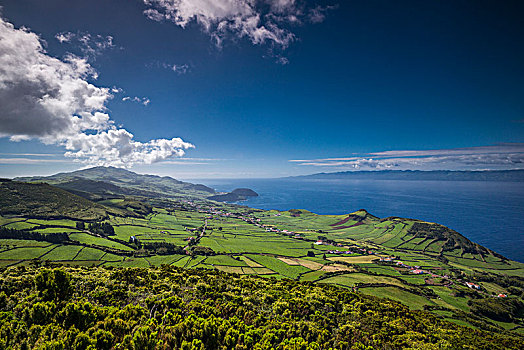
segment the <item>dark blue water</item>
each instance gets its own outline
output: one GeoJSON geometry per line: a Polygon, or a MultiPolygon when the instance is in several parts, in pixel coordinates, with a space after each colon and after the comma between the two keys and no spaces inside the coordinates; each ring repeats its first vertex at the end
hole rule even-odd
{"type": "Polygon", "coordinates": [[[294,208],[306,209],[319,214],[345,214],[362,208],[379,217],[395,216],[419,219],[442,224],[459,232],[471,240],[498,252],[509,258],[524,262],[524,183],[508,182],[444,181],[353,180],[325,180],[237,179],[233,180],[199,180],[219,191],[228,191],[240,187],[247,187],[256,191],[260,196],[241,203],[256,208],[285,210],[294,208]]]}

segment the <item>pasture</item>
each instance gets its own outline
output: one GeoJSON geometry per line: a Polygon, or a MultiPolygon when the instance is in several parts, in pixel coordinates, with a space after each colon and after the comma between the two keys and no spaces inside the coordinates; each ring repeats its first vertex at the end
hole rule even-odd
{"type": "MultiPolygon", "coordinates": [[[[446,241],[414,235],[410,230],[415,221],[397,218],[381,220],[362,212],[352,215],[318,215],[304,210],[278,211],[264,211],[221,204],[210,207],[201,204],[193,210],[169,210],[154,208],[153,213],[143,218],[120,217],[112,216],[106,221],[114,228],[114,235],[105,237],[85,230],[78,230],[74,220],[50,220],[0,217],[0,226],[42,235],[41,240],[0,238],[0,267],[23,265],[47,261],[67,265],[112,267],[145,267],[169,265],[193,269],[215,269],[229,273],[291,279],[339,286],[345,288],[357,287],[359,292],[380,297],[387,297],[418,310],[428,306],[437,306],[446,312],[441,315],[448,318],[457,310],[468,312],[470,296],[456,297],[457,292],[470,292],[461,280],[451,284],[445,275],[453,276],[458,271],[470,274],[479,272],[524,277],[524,264],[502,260],[494,255],[479,256],[460,249],[442,251],[446,241]],[[153,246],[177,246],[176,254],[143,249],[146,244],[153,246]],[[68,241],[55,243],[44,240],[50,237],[64,233],[68,236],[68,241]],[[415,275],[410,272],[416,268],[425,270],[423,275],[415,275]],[[381,257],[392,257],[393,261],[388,263],[380,262],[381,257]],[[132,235],[139,240],[140,244],[130,243],[132,235]],[[449,286],[433,285],[433,279],[449,286]],[[337,251],[351,250],[351,254],[343,254],[337,251]],[[403,267],[396,265],[401,260],[403,267]],[[426,284],[427,277],[432,284],[426,284]]],[[[508,289],[493,281],[480,283],[488,293],[509,293],[508,289]]]]}

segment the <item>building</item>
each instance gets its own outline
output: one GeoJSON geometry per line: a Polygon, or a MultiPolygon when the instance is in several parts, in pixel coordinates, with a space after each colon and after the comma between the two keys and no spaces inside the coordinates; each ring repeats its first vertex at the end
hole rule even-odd
{"type": "Polygon", "coordinates": [[[480,286],[476,284],[469,282],[465,282],[466,285],[470,288],[479,290],[480,288],[480,286]]]}
{"type": "Polygon", "coordinates": [[[394,259],[394,257],[382,257],[381,256],[380,261],[385,262],[392,262],[394,259]]]}

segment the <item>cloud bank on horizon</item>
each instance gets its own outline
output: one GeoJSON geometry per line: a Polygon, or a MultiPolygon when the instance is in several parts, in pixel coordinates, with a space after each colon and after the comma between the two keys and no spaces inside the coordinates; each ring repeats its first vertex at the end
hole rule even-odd
{"type": "Polygon", "coordinates": [[[37,139],[46,144],[62,145],[67,151],[64,156],[92,165],[109,165],[129,168],[135,164],[149,164],[175,157],[182,157],[187,149],[195,147],[191,144],[179,138],[165,139],[156,139],[146,142],[134,141],[134,135],[125,129],[116,127],[107,112],[106,103],[112,98],[111,89],[94,85],[89,80],[95,80],[97,76],[96,72],[86,59],[69,54],[62,60],[47,54],[38,35],[25,28],[18,29],[0,17],[0,104],[2,108],[0,112],[0,137],[9,137],[11,141],[37,139]]]}
{"type": "Polygon", "coordinates": [[[504,143],[498,145],[463,148],[428,150],[400,150],[377,152],[338,158],[304,159],[289,160],[290,162],[305,166],[336,168],[343,170],[441,170],[475,170],[498,169],[524,169],[524,143],[504,143]]]}
{"type": "MultiPolygon", "coordinates": [[[[205,32],[209,34],[217,46],[221,46],[224,39],[231,37],[248,38],[252,44],[259,45],[269,42],[274,48],[285,49],[298,38],[285,26],[292,25],[299,25],[306,22],[313,23],[322,22],[325,18],[326,12],[335,6],[312,6],[305,1],[287,0],[143,0],[147,8],[144,13],[149,19],[157,21],[170,21],[183,28],[192,22],[198,23],[205,32]]],[[[286,58],[279,58],[279,63],[287,63],[286,58]]]]}

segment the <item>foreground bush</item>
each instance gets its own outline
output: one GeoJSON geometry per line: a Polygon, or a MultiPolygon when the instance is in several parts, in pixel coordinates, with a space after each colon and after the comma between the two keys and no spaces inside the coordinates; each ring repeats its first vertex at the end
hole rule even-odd
{"type": "Polygon", "coordinates": [[[157,269],[47,268],[9,268],[0,273],[0,348],[25,349],[31,348],[50,349],[370,349],[395,349],[408,348],[433,349],[519,349],[524,347],[522,337],[475,330],[443,321],[424,311],[412,311],[398,303],[357,294],[332,286],[256,277],[242,277],[215,271],[187,270],[165,266],[157,269]]]}

